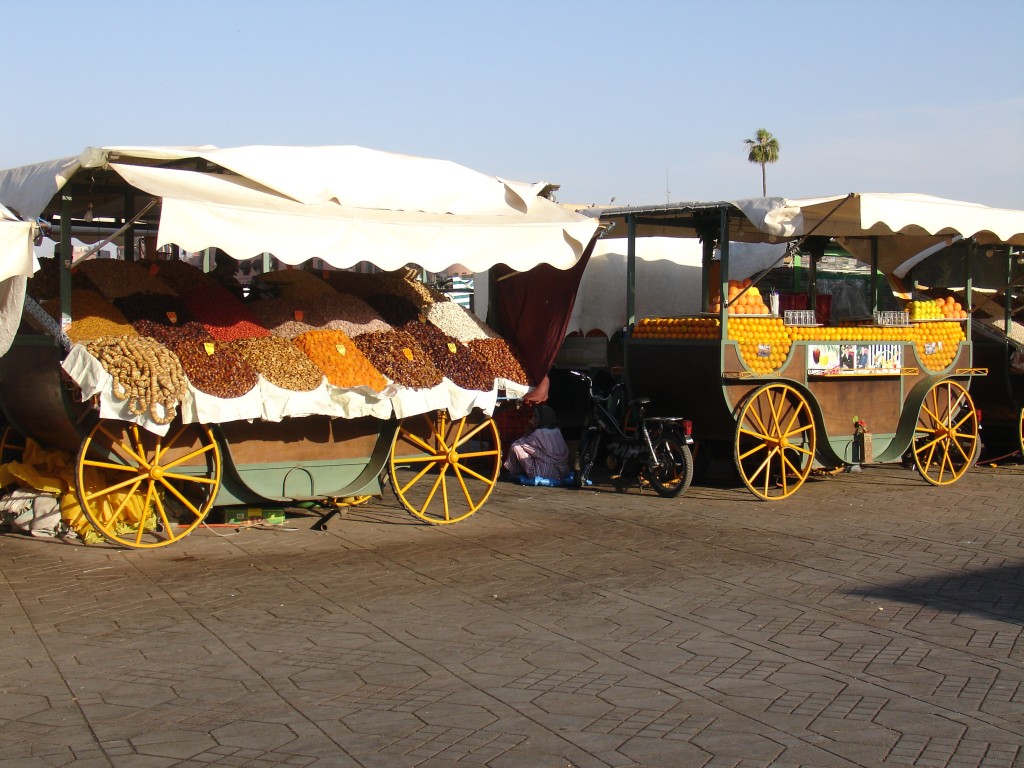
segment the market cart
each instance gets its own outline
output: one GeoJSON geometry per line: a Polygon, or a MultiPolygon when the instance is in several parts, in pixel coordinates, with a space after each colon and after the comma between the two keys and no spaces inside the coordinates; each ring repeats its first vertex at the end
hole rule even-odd
{"type": "MultiPolygon", "coordinates": [[[[527,275],[537,266],[566,271],[582,267],[598,223],[563,209],[546,197],[548,186],[499,180],[447,162],[398,156],[355,147],[247,147],[235,148],[91,148],[79,156],[0,173],[0,198],[25,215],[51,221],[60,246],[49,275],[57,289],[48,313],[28,295],[22,330],[0,362],[0,406],[17,433],[72,454],[75,495],[82,514],[105,538],[123,546],[143,548],[172,544],[197,529],[214,507],[314,501],[343,504],[381,493],[381,477],[386,474],[402,506],[423,521],[444,524],[465,519],[486,503],[501,467],[499,436],[491,416],[501,399],[523,397],[533,383],[523,367],[540,370],[546,361],[517,358],[511,344],[452,302],[424,290],[406,265],[434,273],[455,264],[479,273],[501,263],[527,275]],[[304,323],[311,330],[290,338],[313,360],[374,381],[336,381],[328,370],[304,388],[290,388],[265,377],[290,366],[263,359],[250,380],[238,343],[281,341],[251,314],[261,302],[236,301],[202,269],[182,274],[177,249],[195,253],[215,249],[238,260],[269,253],[285,266],[324,262],[322,273],[287,269],[264,277],[302,307],[314,285],[317,301],[333,306],[343,294],[351,306],[362,288],[386,282],[381,307],[415,307],[408,336],[390,323],[359,336],[304,323]],[[74,307],[88,292],[78,288],[79,275],[131,323],[125,334],[85,333],[83,323],[111,322],[105,311],[75,318],[74,307]],[[110,372],[135,347],[153,375],[145,397],[110,372]],[[431,365],[438,353],[463,361],[451,373],[481,365],[489,380],[457,383],[431,365]],[[75,252],[72,242],[124,243],[128,259],[117,264],[75,252]],[[162,398],[175,376],[172,358],[193,361],[179,396],[162,398]]],[[[289,309],[288,323],[304,325],[303,309],[289,309]]]]}
{"type": "Polygon", "coordinates": [[[1018,452],[1024,453],[1024,319],[1020,316],[1024,308],[1024,271],[1021,261],[1024,252],[1019,246],[999,245],[983,249],[973,264],[974,307],[972,328],[976,364],[989,369],[989,375],[975,382],[972,388],[972,395],[980,412],[987,458],[1003,458],[1018,452]]]}
{"type": "Polygon", "coordinates": [[[657,408],[693,414],[694,433],[713,453],[729,453],[743,483],[760,500],[782,499],[797,491],[814,468],[829,470],[863,463],[912,462],[924,479],[939,486],[956,482],[971,465],[979,448],[979,417],[968,391],[973,379],[987,373],[972,360],[970,304],[957,306],[948,294],[939,302],[907,296],[907,311],[878,312],[878,291],[890,289],[881,278],[929,248],[945,246],[952,237],[966,237],[966,265],[957,279],[971,297],[969,260],[978,242],[1001,242],[1021,237],[1023,214],[913,195],[855,195],[802,201],[779,198],[608,209],[596,213],[613,236],[626,237],[629,259],[624,374],[632,396],[647,396],[657,408]],[[635,240],[647,236],[701,238],[703,245],[702,304],[699,312],[671,317],[635,318],[635,240]],[[801,252],[810,258],[807,310],[785,310],[757,283],[785,254],[755,275],[730,278],[730,242],[790,243],[789,255],[801,252]],[[838,322],[826,316],[815,290],[814,268],[826,248],[837,243],[871,266],[871,314],[838,322]]]}

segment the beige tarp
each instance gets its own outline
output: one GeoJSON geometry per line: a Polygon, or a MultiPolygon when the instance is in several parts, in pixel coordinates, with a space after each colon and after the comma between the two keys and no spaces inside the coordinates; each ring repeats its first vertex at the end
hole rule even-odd
{"type": "Polygon", "coordinates": [[[480,173],[447,161],[398,155],[359,147],[287,147],[255,146],[234,148],[112,147],[85,150],[80,157],[0,172],[0,201],[16,207],[26,217],[36,217],[65,183],[80,169],[112,168],[132,186],[162,199],[159,244],[173,243],[191,252],[217,246],[239,260],[267,252],[292,265],[317,257],[340,268],[368,260],[387,270],[413,263],[434,272],[458,263],[478,272],[501,262],[523,271],[543,262],[565,270],[577,262],[596,231],[597,221],[567,210],[541,195],[548,184],[515,182],[480,173]],[[217,172],[161,167],[165,163],[194,159],[215,165],[217,172]]]}

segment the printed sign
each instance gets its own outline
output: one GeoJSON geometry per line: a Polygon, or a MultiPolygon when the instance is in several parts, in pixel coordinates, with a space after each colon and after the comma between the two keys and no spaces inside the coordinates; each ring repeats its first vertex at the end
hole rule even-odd
{"type": "Polygon", "coordinates": [[[902,367],[902,344],[870,344],[848,343],[846,344],[808,345],[807,371],[809,375],[890,375],[898,373],[902,367]]]}

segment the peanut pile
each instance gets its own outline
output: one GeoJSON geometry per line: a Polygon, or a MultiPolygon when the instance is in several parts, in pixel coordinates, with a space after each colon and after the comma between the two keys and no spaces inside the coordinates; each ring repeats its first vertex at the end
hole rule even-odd
{"type": "Polygon", "coordinates": [[[345,388],[367,386],[377,392],[383,391],[387,383],[383,376],[351,338],[341,331],[333,330],[312,330],[297,336],[294,342],[327,378],[332,385],[345,388]]]}
{"type": "Polygon", "coordinates": [[[390,331],[368,333],[357,337],[354,342],[376,368],[393,381],[401,385],[412,388],[431,388],[441,383],[442,376],[412,335],[399,329],[390,331]]]}
{"type": "Polygon", "coordinates": [[[287,339],[275,337],[265,338],[242,339],[229,343],[229,349],[243,359],[269,382],[284,389],[301,392],[313,390],[320,386],[325,375],[296,344],[287,339]]]}
{"type": "Polygon", "coordinates": [[[93,340],[87,344],[87,349],[113,378],[112,394],[117,400],[129,400],[128,408],[133,415],[140,415],[148,412],[150,419],[159,424],[169,424],[176,416],[178,404],[187,391],[185,376],[178,358],[165,347],[152,339],[139,336],[118,336],[93,340]]]}
{"type": "Polygon", "coordinates": [[[433,326],[418,322],[408,324],[401,329],[413,336],[419,345],[427,354],[434,365],[444,376],[463,389],[486,391],[492,390],[496,376],[482,358],[476,355],[464,344],[433,326]]]}
{"type": "Polygon", "coordinates": [[[496,337],[487,339],[471,340],[468,344],[469,349],[486,363],[496,376],[527,386],[530,382],[517,355],[503,338],[496,337]]]}

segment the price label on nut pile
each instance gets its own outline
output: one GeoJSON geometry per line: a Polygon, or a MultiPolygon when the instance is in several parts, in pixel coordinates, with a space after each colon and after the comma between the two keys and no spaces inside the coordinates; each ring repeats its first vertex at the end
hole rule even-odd
{"type": "Polygon", "coordinates": [[[166,315],[168,319],[171,324],[177,324],[177,313],[172,311],[167,311],[166,315]]]}
{"type": "Polygon", "coordinates": [[[304,316],[304,310],[294,310],[294,320],[297,322],[303,322],[304,316]]]}
{"type": "Polygon", "coordinates": [[[410,361],[414,361],[414,355],[411,349],[405,346],[402,351],[404,356],[410,361]]]}
{"type": "Polygon", "coordinates": [[[337,343],[336,348],[339,354],[343,356],[346,354],[346,346],[342,344],[338,344],[337,343]]]}
{"type": "Polygon", "coordinates": [[[211,342],[204,342],[204,349],[207,355],[212,356],[215,352],[215,343],[211,342]]]}
{"type": "Polygon", "coordinates": [[[446,345],[448,349],[451,354],[456,354],[457,352],[457,348],[455,343],[454,342],[450,342],[446,345]]]}

